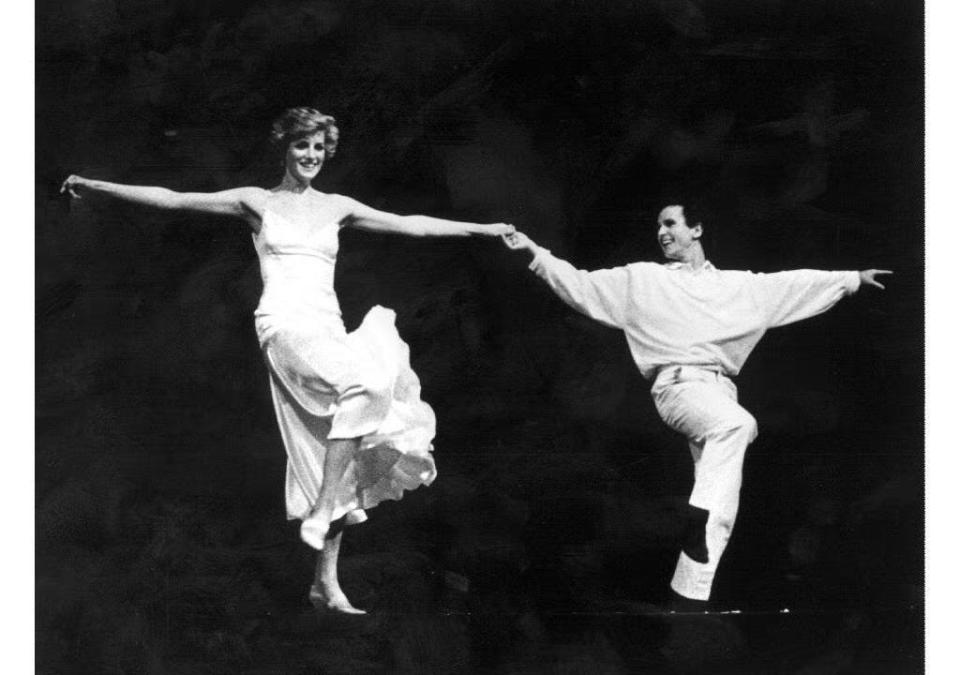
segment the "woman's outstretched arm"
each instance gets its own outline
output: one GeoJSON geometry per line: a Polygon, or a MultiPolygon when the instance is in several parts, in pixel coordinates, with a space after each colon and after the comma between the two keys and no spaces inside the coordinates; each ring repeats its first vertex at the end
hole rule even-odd
{"type": "Polygon", "coordinates": [[[420,215],[402,216],[372,208],[345,196],[346,214],[343,219],[344,225],[366,230],[399,234],[421,237],[436,236],[459,237],[468,236],[484,236],[495,237],[510,234],[514,231],[514,226],[504,223],[480,224],[448,220],[420,215]]]}
{"type": "Polygon", "coordinates": [[[88,194],[99,194],[141,205],[167,210],[187,210],[220,215],[231,215],[239,217],[262,214],[265,195],[263,189],[252,187],[245,187],[209,193],[179,192],[161,187],[128,185],[86,178],[72,174],[62,184],[60,192],[79,199],[88,194]]]}

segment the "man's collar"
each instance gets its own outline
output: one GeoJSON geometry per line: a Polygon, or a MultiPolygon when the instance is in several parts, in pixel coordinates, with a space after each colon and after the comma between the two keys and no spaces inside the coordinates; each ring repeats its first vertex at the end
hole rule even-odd
{"type": "MultiPolygon", "coordinates": [[[[665,264],[665,268],[672,270],[683,270],[694,271],[689,263],[674,261],[665,264]]],[[[703,266],[697,271],[707,270],[708,271],[715,271],[716,269],[712,263],[709,260],[704,262],[703,266]]]]}

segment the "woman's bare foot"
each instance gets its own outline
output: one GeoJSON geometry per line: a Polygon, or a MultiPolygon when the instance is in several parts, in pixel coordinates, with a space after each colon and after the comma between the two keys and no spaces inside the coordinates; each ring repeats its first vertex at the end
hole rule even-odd
{"type": "Polygon", "coordinates": [[[322,588],[315,585],[310,587],[309,599],[315,608],[322,611],[347,614],[360,615],[366,614],[367,612],[354,607],[349,601],[343,592],[339,587],[333,588],[322,588]]]}

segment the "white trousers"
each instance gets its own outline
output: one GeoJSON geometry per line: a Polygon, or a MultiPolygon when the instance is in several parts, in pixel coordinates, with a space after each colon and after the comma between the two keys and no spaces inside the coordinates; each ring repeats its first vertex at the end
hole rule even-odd
{"type": "Polygon", "coordinates": [[[706,527],[706,542],[709,558],[707,563],[696,562],[681,551],[671,584],[674,591],[691,599],[708,600],[717,566],[731,534],[738,510],[743,464],[746,448],[757,437],[757,424],[753,416],[737,403],[737,389],[733,382],[719,371],[695,366],[673,366],[661,370],[656,377],[651,392],[658,411],[665,423],[687,437],[694,464],[694,487],[688,503],[709,512],[706,527]]]}

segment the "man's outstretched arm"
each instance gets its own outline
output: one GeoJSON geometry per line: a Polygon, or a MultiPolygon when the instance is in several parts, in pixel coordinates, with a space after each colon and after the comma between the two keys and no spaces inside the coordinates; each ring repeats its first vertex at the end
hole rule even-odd
{"type": "Polygon", "coordinates": [[[797,270],[767,274],[754,275],[754,286],[758,302],[767,319],[768,327],[781,326],[815,316],[828,310],[843,298],[857,292],[862,285],[885,288],[877,279],[878,276],[892,274],[889,270],[870,269],[861,271],[837,272],[813,270],[797,270]]]}
{"type": "Polygon", "coordinates": [[[628,284],[628,270],[623,267],[593,271],[578,270],[569,263],[552,255],[549,250],[542,248],[521,232],[502,237],[507,247],[513,250],[525,250],[534,256],[529,268],[543,279],[563,301],[578,311],[611,327],[623,328],[625,324],[628,284]]]}

